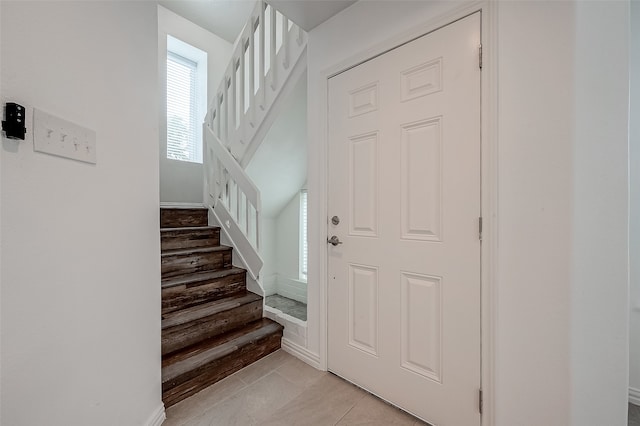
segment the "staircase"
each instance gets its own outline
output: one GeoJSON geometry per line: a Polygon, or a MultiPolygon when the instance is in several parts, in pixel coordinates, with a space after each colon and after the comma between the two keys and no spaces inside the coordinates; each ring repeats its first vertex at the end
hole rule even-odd
{"type": "Polygon", "coordinates": [[[160,209],[162,273],[162,388],[164,405],[168,407],[190,396],[272,352],[280,348],[283,326],[263,317],[263,298],[247,289],[261,292],[260,277],[263,261],[260,251],[261,219],[261,193],[244,170],[265,136],[296,81],[306,70],[307,35],[304,31],[263,0],[258,0],[233,49],[232,56],[203,124],[205,184],[205,209],[160,209]],[[222,226],[224,234],[233,243],[233,248],[220,245],[220,228],[208,226],[209,211],[213,221],[222,226]],[[232,266],[232,252],[247,269],[236,268],[232,266]]]}
{"type": "Polygon", "coordinates": [[[232,248],[220,245],[220,228],[208,226],[208,209],[160,209],[162,286],[162,388],[164,404],[167,408],[280,348],[283,326],[263,317],[263,297],[246,290],[246,270],[232,267],[232,248]]]}

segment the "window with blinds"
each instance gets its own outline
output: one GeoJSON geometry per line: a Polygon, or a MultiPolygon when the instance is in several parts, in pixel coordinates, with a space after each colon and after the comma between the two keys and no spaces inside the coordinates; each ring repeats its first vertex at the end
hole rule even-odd
{"type": "Polygon", "coordinates": [[[300,276],[301,280],[307,280],[308,258],[308,250],[307,227],[307,190],[302,190],[300,196],[300,265],[300,276]]]}
{"type": "Polygon", "coordinates": [[[167,55],[167,158],[177,160],[202,163],[202,158],[199,137],[198,124],[198,63],[168,50],[167,55]]]}

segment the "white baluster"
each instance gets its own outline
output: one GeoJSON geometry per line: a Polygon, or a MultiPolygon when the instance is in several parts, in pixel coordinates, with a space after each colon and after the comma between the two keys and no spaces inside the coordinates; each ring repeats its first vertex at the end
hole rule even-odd
{"type": "Polygon", "coordinates": [[[217,94],[213,101],[215,103],[212,107],[211,112],[212,116],[211,129],[215,132],[217,121],[218,112],[217,111],[217,103],[216,98],[217,100],[217,94]]]}
{"type": "Polygon", "coordinates": [[[256,213],[255,207],[253,204],[251,207],[251,224],[252,228],[251,241],[253,247],[257,249],[257,240],[258,242],[256,227],[257,214],[256,213]]]}
{"type": "Polygon", "coordinates": [[[250,224],[249,226],[250,220],[250,212],[249,207],[250,209],[250,204],[246,198],[245,196],[245,223],[246,235],[249,236],[250,232],[250,224]]]}
{"type": "Polygon", "coordinates": [[[254,44],[254,31],[255,27],[253,18],[250,18],[249,46],[248,50],[249,56],[249,98],[248,115],[249,123],[252,128],[254,127],[254,101],[254,91],[255,87],[254,83],[255,79],[254,72],[255,65],[254,44]]]}
{"type": "Polygon", "coordinates": [[[227,135],[228,113],[227,109],[228,105],[228,99],[227,92],[225,89],[225,93],[221,96],[221,137],[220,135],[221,140],[226,141],[227,139],[227,135]]]}
{"type": "MultiPolygon", "coordinates": [[[[214,172],[216,174],[217,186],[216,191],[217,189],[216,198],[220,198],[224,204],[224,198],[226,197],[225,190],[224,172],[222,164],[216,156],[216,161],[213,163],[217,166],[214,172]]],[[[212,150],[212,155],[216,155],[213,152],[212,150]]],[[[217,199],[213,201],[216,203],[217,199]]]]}
{"type": "Polygon", "coordinates": [[[221,103],[222,95],[218,92],[217,99],[217,108],[216,119],[217,123],[216,134],[220,139],[221,137],[221,129],[222,125],[221,116],[221,103]]]}
{"type": "Polygon", "coordinates": [[[259,90],[259,105],[262,111],[265,109],[265,92],[266,94],[265,85],[265,10],[266,4],[260,1],[259,33],[259,79],[260,83],[259,90]]]}
{"type": "Polygon", "coordinates": [[[228,208],[229,205],[228,200],[228,193],[229,195],[228,186],[229,184],[225,177],[224,171],[222,168],[222,164],[223,163],[219,162],[221,178],[222,190],[222,201],[224,205],[228,208]]]}
{"type": "Polygon", "coordinates": [[[229,211],[231,211],[231,180],[229,176],[229,173],[225,170],[223,170],[223,176],[224,178],[223,183],[225,186],[226,195],[225,197],[226,201],[226,206],[229,211]]]}
{"type": "Polygon", "coordinates": [[[277,73],[276,50],[276,39],[277,31],[276,16],[276,12],[275,8],[271,7],[270,10],[270,16],[269,18],[271,23],[270,28],[271,35],[270,40],[270,57],[271,79],[271,86],[272,90],[275,90],[277,85],[277,73]]]}
{"type": "Polygon", "coordinates": [[[227,116],[227,105],[228,101],[226,79],[225,75],[223,82],[224,88],[220,96],[219,116],[220,122],[219,137],[223,142],[226,141],[227,116]]]}
{"type": "MultiPolygon", "coordinates": [[[[240,45],[239,74],[240,81],[237,82],[239,90],[239,117],[240,125],[243,121],[245,106],[244,102],[245,96],[245,76],[244,71],[245,69],[244,64],[245,58],[244,52],[245,40],[241,38],[240,45]]],[[[244,143],[243,137],[244,133],[242,127],[244,126],[240,126],[240,142],[244,143]]]]}
{"type": "Polygon", "coordinates": [[[229,184],[230,195],[229,198],[229,212],[232,218],[235,218],[234,212],[235,210],[235,189],[236,189],[234,185],[236,184],[232,177],[231,178],[231,174],[230,173],[227,177],[230,183],[229,184]]]}
{"type": "Polygon", "coordinates": [[[296,40],[298,45],[301,46],[303,42],[303,33],[304,35],[302,28],[295,26],[295,24],[294,23],[294,28],[297,28],[297,35],[296,40]]]}
{"type": "Polygon", "coordinates": [[[222,202],[225,206],[228,206],[228,184],[225,178],[225,176],[223,166],[220,160],[218,160],[217,164],[218,168],[218,172],[220,177],[221,191],[221,196],[220,198],[222,202]]]}
{"type": "Polygon", "coordinates": [[[235,219],[236,223],[240,224],[240,196],[241,194],[240,187],[236,182],[236,207],[235,205],[236,212],[235,219]]]}
{"type": "Polygon", "coordinates": [[[216,103],[216,107],[214,107],[211,111],[212,119],[212,123],[213,121],[211,128],[214,134],[218,135],[218,130],[217,132],[218,126],[218,119],[217,100],[217,95],[214,101],[216,103]]]}
{"type": "Polygon", "coordinates": [[[256,223],[255,243],[255,248],[258,252],[260,249],[260,245],[261,247],[260,240],[261,242],[260,233],[260,212],[259,212],[256,207],[256,213],[255,218],[256,216],[255,225],[256,223]]]}
{"type": "Polygon", "coordinates": [[[282,33],[283,41],[282,39],[283,59],[283,66],[285,70],[289,68],[289,35],[288,26],[289,20],[283,15],[282,24],[282,33]]]}
{"type": "Polygon", "coordinates": [[[237,84],[236,79],[236,74],[235,59],[233,59],[233,63],[231,75],[230,88],[230,100],[232,107],[231,109],[232,113],[232,128],[234,132],[237,129],[238,123],[236,99],[237,84]]]}

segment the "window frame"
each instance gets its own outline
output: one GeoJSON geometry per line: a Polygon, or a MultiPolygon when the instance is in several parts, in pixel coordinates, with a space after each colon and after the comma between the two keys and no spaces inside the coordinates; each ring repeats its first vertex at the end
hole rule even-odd
{"type": "Polygon", "coordinates": [[[299,280],[306,282],[308,278],[308,258],[309,260],[308,251],[308,194],[307,189],[302,189],[299,194],[300,202],[299,237],[299,280]]]}
{"type": "Polygon", "coordinates": [[[185,163],[203,164],[203,145],[202,124],[206,115],[207,109],[207,53],[175,37],[168,34],[165,65],[166,66],[165,79],[165,95],[166,143],[164,155],[168,161],[179,161],[185,163]],[[190,158],[185,160],[171,157],[169,155],[169,134],[168,97],[169,90],[168,67],[170,56],[174,56],[184,60],[195,64],[194,82],[195,88],[195,104],[193,132],[193,149],[190,154],[190,158]]]}

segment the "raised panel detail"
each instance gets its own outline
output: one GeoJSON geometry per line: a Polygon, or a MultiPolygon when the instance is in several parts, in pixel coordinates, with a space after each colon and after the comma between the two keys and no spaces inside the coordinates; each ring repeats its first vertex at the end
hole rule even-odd
{"type": "Polygon", "coordinates": [[[441,277],[401,272],[401,366],[406,369],[436,382],[442,383],[442,281],[441,277]]]}
{"type": "Polygon", "coordinates": [[[401,101],[406,101],[431,94],[442,90],[442,58],[439,58],[413,67],[401,73],[401,101]]]}
{"type": "Polygon", "coordinates": [[[349,267],[349,339],[349,345],[375,356],[377,356],[378,331],[378,270],[374,267],[350,264],[349,267]]]}
{"type": "Polygon", "coordinates": [[[349,117],[353,117],[375,111],[378,109],[378,82],[375,82],[349,92],[349,117]]]}
{"type": "Polygon", "coordinates": [[[407,239],[433,241],[442,241],[442,142],[441,125],[442,117],[436,117],[402,126],[401,138],[401,237],[407,239]]]}
{"type": "Polygon", "coordinates": [[[350,138],[349,143],[349,158],[348,162],[349,172],[349,235],[377,237],[378,235],[378,134],[375,132],[350,138]]]}

